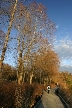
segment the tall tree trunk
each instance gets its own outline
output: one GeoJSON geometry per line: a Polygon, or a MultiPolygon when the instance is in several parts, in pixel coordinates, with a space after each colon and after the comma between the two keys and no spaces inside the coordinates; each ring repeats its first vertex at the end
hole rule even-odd
{"type": "Polygon", "coordinates": [[[20,47],[21,43],[20,41],[20,37],[19,36],[18,43],[18,51],[19,55],[18,62],[18,73],[17,74],[18,84],[22,84],[24,80],[24,64],[22,59],[23,47],[21,51],[20,47]]]}
{"type": "Polygon", "coordinates": [[[25,81],[25,73],[27,73],[23,70],[22,82],[24,83],[25,81]]]}
{"type": "Polygon", "coordinates": [[[34,75],[33,76],[33,71],[32,74],[30,76],[30,84],[32,84],[32,79],[34,75]]]}
{"type": "Polygon", "coordinates": [[[17,75],[18,83],[20,84],[22,81],[22,75],[21,71],[22,65],[22,52],[20,48],[20,36],[18,39],[18,51],[19,55],[18,62],[18,71],[17,75]]]}
{"type": "Polygon", "coordinates": [[[21,84],[19,82],[23,83],[22,82],[22,64],[23,66],[22,61],[22,52],[19,53],[19,54],[18,67],[18,71],[17,75],[18,83],[21,84]]]}
{"type": "Polygon", "coordinates": [[[1,57],[0,70],[2,72],[3,61],[5,56],[5,53],[7,49],[7,46],[9,39],[10,32],[12,28],[12,23],[14,19],[14,16],[16,9],[18,1],[19,0],[16,0],[15,4],[14,5],[13,11],[11,17],[10,23],[8,28],[8,32],[7,32],[4,44],[1,57]]]}

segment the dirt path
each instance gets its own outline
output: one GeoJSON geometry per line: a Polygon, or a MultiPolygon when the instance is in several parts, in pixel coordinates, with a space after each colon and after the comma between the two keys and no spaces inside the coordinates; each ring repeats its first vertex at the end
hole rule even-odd
{"type": "Polygon", "coordinates": [[[44,91],[43,94],[43,95],[40,101],[35,108],[65,108],[62,103],[59,97],[55,94],[53,90],[52,89],[48,95],[48,93],[44,91]]]}

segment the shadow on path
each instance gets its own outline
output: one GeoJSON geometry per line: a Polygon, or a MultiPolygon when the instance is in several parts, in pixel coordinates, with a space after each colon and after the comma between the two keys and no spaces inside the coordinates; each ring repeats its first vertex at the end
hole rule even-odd
{"type": "Polygon", "coordinates": [[[44,108],[41,98],[40,100],[36,105],[34,108],[44,108]]]}

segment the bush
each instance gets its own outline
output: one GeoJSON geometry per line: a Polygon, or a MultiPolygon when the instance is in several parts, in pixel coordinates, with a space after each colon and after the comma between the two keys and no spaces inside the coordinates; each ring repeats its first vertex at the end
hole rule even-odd
{"type": "Polygon", "coordinates": [[[8,107],[13,108],[15,108],[14,103],[15,98],[14,95],[15,90],[16,86],[16,83],[12,83],[8,82],[10,83],[6,82],[2,81],[4,82],[0,82],[0,108],[3,108],[1,107],[6,108],[10,108],[8,107]]]}
{"type": "Polygon", "coordinates": [[[19,88],[21,88],[21,97],[19,95],[19,100],[21,98],[21,102],[23,103],[21,103],[24,108],[27,104],[27,107],[31,107],[30,108],[35,104],[36,100],[36,96],[41,96],[42,95],[42,91],[44,88],[44,86],[43,85],[35,84],[29,85],[31,84],[26,83],[22,85],[18,85],[15,81],[11,82],[1,81],[0,84],[0,108],[3,108],[1,107],[6,108],[16,108],[17,101],[16,98],[18,94],[16,93],[15,95],[16,88],[17,88],[19,93],[20,93],[19,88]]]}
{"type": "Polygon", "coordinates": [[[71,106],[70,108],[72,108],[72,93],[72,89],[68,87],[67,88],[63,88],[63,85],[60,90],[60,94],[67,103],[70,107],[71,106]]]}

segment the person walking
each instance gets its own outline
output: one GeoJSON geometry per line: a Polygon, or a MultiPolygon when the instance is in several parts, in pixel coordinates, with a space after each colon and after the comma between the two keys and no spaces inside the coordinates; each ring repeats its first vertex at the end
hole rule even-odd
{"type": "Polygon", "coordinates": [[[50,89],[50,85],[47,86],[48,93],[49,95],[50,89]]]}

